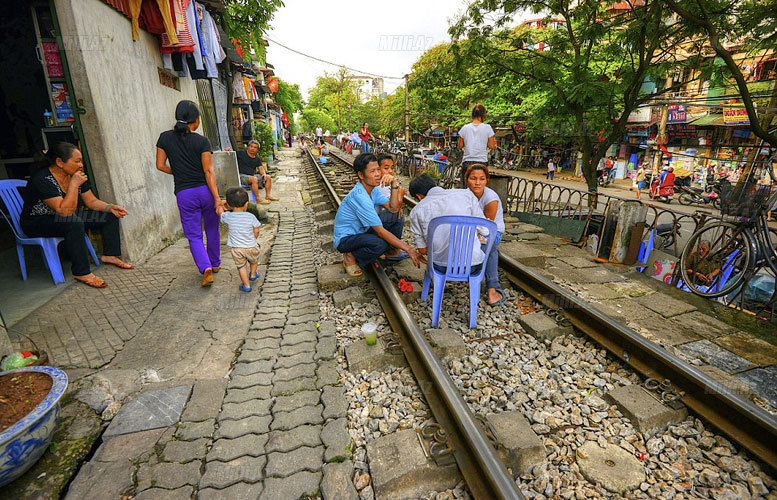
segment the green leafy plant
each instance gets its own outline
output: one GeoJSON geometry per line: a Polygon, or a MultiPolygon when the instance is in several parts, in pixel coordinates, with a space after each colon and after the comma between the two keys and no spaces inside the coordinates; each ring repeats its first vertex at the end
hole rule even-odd
{"type": "Polygon", "coordinates": [[[258,155],[262,158],[266,158],[274,153],[274,146],[272,129],[268,124],[261,120],[253,119],[253,126],[254,134],[253,136],[254,140],[258,141],[260,145],[258,155]]]}

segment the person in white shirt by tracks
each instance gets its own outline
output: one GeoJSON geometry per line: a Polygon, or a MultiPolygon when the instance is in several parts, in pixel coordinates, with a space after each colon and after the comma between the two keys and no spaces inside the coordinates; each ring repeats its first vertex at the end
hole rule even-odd
{"type": "Polygon", "coordinates": [[[486,109],[483,105],[479,104],[472,109],[472,122],[463,126],[459,131],[458,147],[463,150],[462,165],[460,174],[462,187],[466,188],[464,177],[467,167],[473,164],[488,164],[488,150],[496,148],[495,134],[491,126],[487,124],[483,123],[486,115],[486,109]]]}

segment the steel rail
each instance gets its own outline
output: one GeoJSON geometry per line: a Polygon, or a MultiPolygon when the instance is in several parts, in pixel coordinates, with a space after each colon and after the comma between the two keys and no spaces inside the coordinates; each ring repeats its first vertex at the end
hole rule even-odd
{"type": "MultiPolygon", "coordinates": [[[[376,264],[368,269],[367,273],[392,327],[400,336],[403,351],[410,367],[437,421],[445,430],[454,450],[453,455],[472,496],[477,499],[515,499],[524,500],[523,496],[475,417],[426,338],[424,332],[418,325],[393,284],[380,266],[376,264]]],[[[308,157],[327,189],[329,195],[339,207],[341,200],[312,154],[308,150],[308,157]]],[[[345,159],[335,155],[342,162],[349,164],[345,159]]]]}
{"type": "MultiPolygon", "coordinates": [[[[650,378],[668,379],[680,392],[679,400],[767,464],[777,471],[777,419],[766,411],[740,397],[736,392],[604,313],[565,289],[509,256],[500,253],[499,262],[509,279],[547,307],[561,311],[573,325],[644,376],[650,378]]],[[[406,196],[405,203],[412,207],[418,202],[406,196]]]]}
{"type": "Polygon", "coordinates": [[[670,379],[672,385],[679,389],[679,400],[777,471],[777,420],[767,412],[742,398],[732,390],[638,333],[605,314],[575,295],[509,256],[500,253],[499,262],[511,281],[548,307],[560,311],[578,328],[626,363],[646,377],[670,379]]]}

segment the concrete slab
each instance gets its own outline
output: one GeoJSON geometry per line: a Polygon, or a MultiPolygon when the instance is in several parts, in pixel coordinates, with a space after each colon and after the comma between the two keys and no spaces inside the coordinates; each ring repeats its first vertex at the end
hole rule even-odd
{"type": "MultiPolygon", "coordinates": [[[[667,321],[659,315],[633,300],[629,298],[623,298],[596,303],[593,305],[611,317],[624,323],[631,322],[637,323],[651,330],[658,328],[663,328],[667,321]]],[[[691,341],[696,339],[695,336],[691,341]]]]}
{"type": "Polygon", "coordinates": [[[543,249],[520,242],[516,241],[503,243],[499,247],[500,252],[502,252],[522,262],[523,260],[528,258],[545,257],[545,258],[553,256],[553,253],[545,252],[543,249]]]}
{"type": "Polygon", "coordinates": [[[369,458],[373,489],[377,498],[418,498],[432,492],[442,491],[454,487],[462,479],[455,464],[440,467],[426,457],[420,444],[415,430],[409,429],[383,436],[367,443],[367,454],[369,458]]]}
{"type": "Polygon", "coordinates": [[[665,323],[671,327],[690,336],[699,336],[705,338],[712,339],[737,332],[736,328],[720,321],[699,311],[694,311],[689,313],[683,314],[673,317],[671,321],[665,323]]]}
{"type": "Polygon", "coordinates": [[[771,366],[766,368],[758,368],[745,372],[736,375],[736,377],[752,387],[758,396],[766,400],[772,405],[777,407],[777,367],[771,366]]]}
{"type": "Polygon", "coordinates": [[[332,292],[343,289],[361,283],[366,282],[367,278],[363,275],[358,277],[350,276],[345,272],[342,263],[330,264],[332,265],[323,266],[318,269],[318,280],[319,290],[323,292],[332,292]]]}
{"type": "Polygon", "coordinates": [[[604,268],[598,267],[596,268],[564,270],[559,270],[558,274],[554,273],[551,267],[549,271],[562,280],[567,282],[578,283],[610,283],[623,281],[627,278],[604,268]]]}
{"type": "Polygon", "coordinates": [[[765,366],[777,364],[777,346],[757,338],[745,332],[738,332],[733,334],[717,338],[714,342],[760,366],[765,366]]]}
{"type": "Polygon", "coordinates": [[[578,268],[591,268],[596,267],[600,264],[595,263],[592,258],[589,259],[581,257],[560,257],[559,260],[573,267],[578,268]]]}
{"type": "Polygon", "coordinates": [[[607,490],[616,493],[620,493],[638,487],[646,478],[642,463],[630,453],[618,446],[610,444],[603,448],[596,441],[587,441],[576,451],[576,460],[581,472],[586,479],[593,483],[599,483],[607,490]]]}
{"type": "Polygon", "coordinates": [[[561,335],[571,334],[573,331],[573,326],[561,326],[554,320],[542,312],[534,312],[519,317],[518,321],[527,333],[539,338],[548,339],[552,339],[561,335]]]}
{"type": "Polygon", "coordinates": [[[638,297],[648,295],[655,293],[653,289],[648,286],[636,281],[626,281],[618,283],[614,283],[606,286],[611,286],[615,291],[629,297],[638,297]]]}
{"type": "Polygon", "coordinates": [[[448,328],[442,329],[432,329],[428,330],[429,341],[438,357],[443,358],[449,357],[460,358],[466,355],[466,345],[460,333],[456,330],[448,328]]]}
{"type": "Polygon", "coordinates": [[[708,364],[716,367],[728,373],[737,373],[756,367],[751,362],[733,353],[706,339],[695,341],[678,346],[679,350],[692,357],[698,358],[708,364]]]}
{"type": "Polygon", "coordinates": [[[533,466],[544,463],[546,459],[546,448],[532,429],[527,419],[518,410],[496,414],[487,415],[486,419],[492,429],[496,440],[504,447],[498,449],[502,459],[512,471],[513,477],[517,479],[522,474],[529,473],[533,466]]]}
{"type": "Polygon", "coordinates": [[[333,299],[335,307],[341,308],[353,303],[364,303],[368,302],[373,298],[364,293],[361,287],[357,286],[352,286],[350,287],[335,291],[333,294],[333,299]]]}
{"type": "Polygon", "coordinates": [[[664,429],[669,425],[683,421],[687,415],[687,410],[683,405],[675,409],[661,403],[646,390],[638,385],[628,385],[619,387],[605,394],[604,399],[619,408],[644,435],[651,435],[664,429]]]}
{"type": "Polygon", "coordinates": [[[404,292],[400,290],[400,296],[405,304],[410,304],[420,299],[422,290],[422,282],[408,282],[412,287],[412,291],[408,292],[404,292]]]}
{"type": "Polygon", "coordinates": [[[403,278],[407,281],[416,282],[423,282],[426,266],[422,266],[417,269],[410,259],[405,259],[393,266],[393,269],[399,278],[403,278]]]}
{"type": "Polygon", "coordinates": [[[103,440],[118,435],[171,426],[178,422],[191,392],[192,386],[187,385],[170,388],[148,391],[139,395],[138,398],[124,405],[103,434],[103,440]]]}
{"type": "Polygon", "coordinates": [[[670,318],[684,313],[688,313],[696,310],[695,306],[671,297],[662,293],[655,293],[637,298],[635,300],[639,303],[666,318],[670,318]]]}
{"type": "Polygon", "coordinates": [[[365,340],[361,339],[352,343],[345,347],[345,352],[348,368],[351,372],[358,373],[365,369],[368,372],[377,370],[381,370],[390,365],[397,366],[406,366],[406,359],[401,355],[393,355],[386,352],[382,339],[378,338],[377,344],[371,346],[367,345],[365,340]]]}

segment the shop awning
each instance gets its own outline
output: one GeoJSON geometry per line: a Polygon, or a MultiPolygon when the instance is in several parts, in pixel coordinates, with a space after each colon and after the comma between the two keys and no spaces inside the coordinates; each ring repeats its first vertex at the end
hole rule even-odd
{"type": "Polygon", "coordinates": [[[713,113],[701,117],[689,123],[698,126],[724,126],[723,118],[722,114],[713,113]]]}

